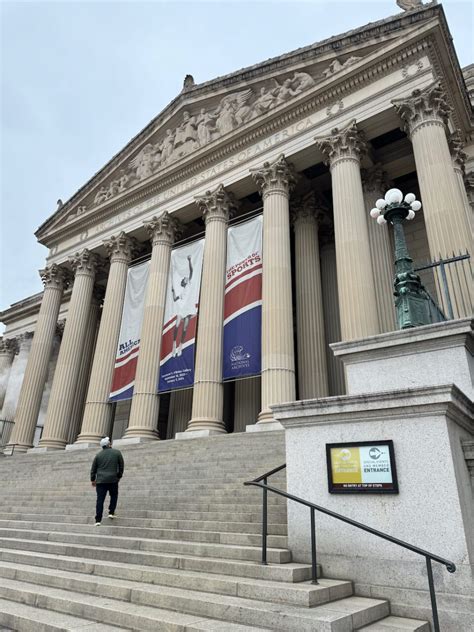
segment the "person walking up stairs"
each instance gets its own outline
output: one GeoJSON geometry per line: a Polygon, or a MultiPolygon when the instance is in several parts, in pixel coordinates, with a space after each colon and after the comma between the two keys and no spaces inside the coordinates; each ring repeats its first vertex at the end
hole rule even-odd
{"type": "Polygon", "coordinates": [[[101,451],[94,458],[92,465],[90,474],[92,486],[96,488],[97,497],[96,508],[95,525],[100,527],[102,519],[104,502],[108,491],[110,496],[110,501],[108,517],[114,520],[118,497],[118,488],[119,482],[123,475],[124,467],[124,460],[120,451],[112,448],[112,443],[108,436],[100,440],[101,451]]]}

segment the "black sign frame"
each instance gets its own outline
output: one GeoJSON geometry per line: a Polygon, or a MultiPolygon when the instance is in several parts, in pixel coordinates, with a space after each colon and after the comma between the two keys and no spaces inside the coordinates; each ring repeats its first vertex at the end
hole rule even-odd
{"type": "Polygon", "coordinates": [[[326,456],[328,480],[328,491],[332,494],[399,494],[399,489],[394,447],[393,440],[378,440],[374,441],[368,441],[336,443],[326,444],[326,456]],[[332,471],[331,449],[338,448],[353,448],[378,446],[379,444],[388,447],[392,479],[392,483],[390,487],[382,488],[373,488],[370,483],[359,483],[360,487],[340,487],[341,484],[335,484],[333,480],[332,471]]]}

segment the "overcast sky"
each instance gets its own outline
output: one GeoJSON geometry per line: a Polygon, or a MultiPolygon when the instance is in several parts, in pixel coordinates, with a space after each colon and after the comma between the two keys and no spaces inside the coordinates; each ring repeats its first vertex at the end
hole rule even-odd
{"type": "MultiPolygon", "coordinates": [[[[66,200],[97,171],[180,92],[184,77],[188,72],[199,83],[399,12],[395,0],[353,1],[232,2],[128,1],[105,0],[93,2],[62,0],[55,2],[1,0],[1,231],[0,310],[42,289],[37,270],[43,266],[47,250],[36,242],[34,231],[56,208],[56,199],[66,200]]],[[[444,5],[461,66],[472,64],[473,1],[445,0],[444,5]]]]}

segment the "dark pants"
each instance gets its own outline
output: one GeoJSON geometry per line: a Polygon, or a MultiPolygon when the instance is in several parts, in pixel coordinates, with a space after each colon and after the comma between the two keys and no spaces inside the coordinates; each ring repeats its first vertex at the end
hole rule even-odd
{"type": "Polygon", "coordinates": [[[118,495],[118,482],[114,483],[98,483],[96,486],[97,499],[96,508],[96,514],[95,518],[96,522],[101,522],[103,513],[103,505],[108,491],[110,496],[109,514],[114,514],[117,505],[118,495]]]}

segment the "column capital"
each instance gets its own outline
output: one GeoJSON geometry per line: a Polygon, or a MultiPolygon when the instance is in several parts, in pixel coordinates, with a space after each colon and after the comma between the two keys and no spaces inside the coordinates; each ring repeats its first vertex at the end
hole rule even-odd
{"type": "Polygon", "coordinates": [[[152,217],[151,220],[144,222],[144,226],[152,242],[152,247],[158,244],[171,245],[182,236],[183,229],[182,225],[177,218],[174,217],[166,211],[159,216],[152,217]]]}
{"type": "Polygon", "coordinates": [[[464,145],[462,138],[461,132],[458,128],[452,133],[448,136],[448,142],[453,162],[454,168],[458,170],[464,175],[465,169],[465,162],[467,158],[467,154],[463,151],[464,145]]]}
{"type": "Polygon", "coordinates": [[[265,162],[261,168],[255,169],[251,169],[250,172],[254,180],[257,184],[264,199],[268,195],[274,193],[284,194],[288,197],[290,192],[294,189],[298,177],[293,165],[286,160],[285,156],[282,153],[273,163],[265,162]]]}
{"type": "Polygon", "coordinates": [[[0,355],[7,355],[12,357],[18,353],[18,342],[16,338],[11,338],[7,339],[3,338],[0,338],[0,355]]]}
{"type": "Polygon", "coordinates": [[[69,257],[69,262],[75,275],[81,274],[82,275],[94,277],[102,263],[101,257],[87,249],[83,249],[83,250],[74,254],[73,256],[69,257]]]}
{"type": "Polygon", "coordinates": [[[111,262],[117,261],[121,261],[128,263],[137,255],[140,250],[140,243],[135,238],[128,235],[122,230],[118,235],[114,235],[102,242],[106,250],[108,256],[111,262]]]}
{"type": "Polygon", "coordinates": [[[449,115],[453,109],[447,102],[446,94],[438,82],[432,84],[423,90],[417,89],[412,92],[411,96],[404,99],[398,99],[392,100],[392,104],[403,123],[402,129],[406,132],[408,136],[412,136],[420,128],[427,125],[440,125],[444,127],[448,120],[449,115]]]}
{"type": "Polygon", "coordinates": [[[361,172],[363,191],[366,193],[374,193],[378,195],[386,189],[390,188],[387,173],[384,171],[381,163],[378,163],[367,169],[362,169],[361,172]]]}
{"type": "Polygon", "coordinates": [[[325,215],[329,210],[327,202],[322,194],[311,190],[310,192],[291,201],[290,211],[290,215],[293,226],[295,228],[297,224],[309,224],[318,226],[325,215]]]}
{"type": "Polygon", "coordinates": [[[62,319],[57,322],[56,327],[55,333],[59,336],[58,337],[62,339],[62,338],[64,331],[66,320],[64,319],[62,319]]]}
{"type": "Polygon", "coordinates": [[[324,137],[315,137],[314,139],[318,148],[323,154],[326,163],[332,169],[337,162],[345,160],[351,160],[360,163],[360,160],[367,151],[367,146],[364,133],[358,129],[354,118],[344,129],[334,128],[331,132],[330,136],[324,137]]]}
{"type": "Polygon", "coordinates": [[[45,288],[49,288],[56,289],[62,291],[68,280],[68,273],[65,269],[60,266],[56,264],[50,264],[46,268],[39,270],[40,276],[45,288]]]}
{"type": "Polygon", "coordinates": [[[230,191],[229,193],[221,183],[214,191],[208,191],[202,196],[196,197],[195,200],[204,217],[206,224],[213,220],[228,221],[234,214],[238,206],[235,196],[230,191]]]}

